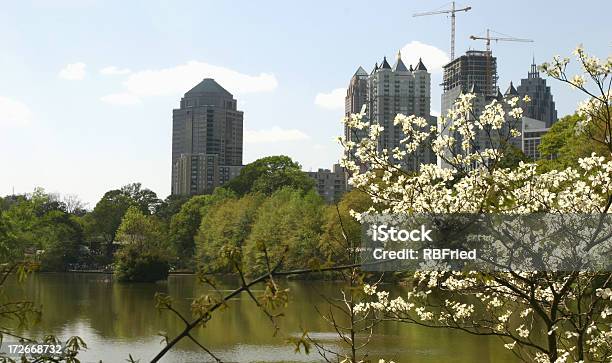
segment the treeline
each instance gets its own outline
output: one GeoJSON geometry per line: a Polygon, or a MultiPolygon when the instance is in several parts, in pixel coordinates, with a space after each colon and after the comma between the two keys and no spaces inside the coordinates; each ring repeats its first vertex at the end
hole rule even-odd
{"type": "Polygon", "coordinates": [[[40,188],[30,194],[0,198],[0,257],[5,261],[24,258],[35,261],[42,271],[64,271],[72,269],[112,269],[119,279],[130,281],[151,281],[165,278],[170,270],[203,270],[209,272],[229,272],[239,268],[249,275],[265,271],[265,259],[277,261],[282,254],[285,268],[296,268],[318,266],[340,261],[345,254],[339,246],[344,243],[340,226],[342,221],[351,238],[359,239],[360,227],[348,214],[351,209],[366,209],[369,205],[369,197],[358,191],[348,193],[337,205],[327,205],[314,189],[314,181],[301,170],[300,165],[285,156],[274,156],[260,159],[245,166],[239,176],[223,187],[215,189],[211,194],[190,197],[170,196],[162,200],[152,191],[137,183],[106,192],[90,212],[78,200],[45,193],[40,188]]]}
{"type": "MultiPolygon", "coordinates": [[[[34,260],[42,271],[65,271],[71,269],[113,270],[120,279],[138,281],[164,278],[170,270],[202,270],[210,272],[229,272],[239,268],[250,274],[264,271],[266,257],[273,262],[283,255],[284,268],[312,267],[342,261],[346,254],[341,225],[346,229],[350,240],[360,241],[360,226],[349,214],[349,210],[366,210],[370,205],[370,197],[358,191],[347,193],[336,205],[326,205],[314,190],[314,181],[301,170],[300,165],[285,156],[273,156],[260,159],[244,167],[239,176],[210,194],[190,197],[170,196],[162,200],[152,191],[137,183],[106,192],[90,212],[73,196],[49,195],[39,188],[30,194],[0,198],[0,262],[22,259],[34,260]]],[[[539,149],[543,159],[537,161],[541,171],[577,166],[579,158],[589,156],[593,151],[602,154],[602,146],[583,136],[576,136],[575,128],[581,117],[573,115],[560,119],[543,138],[539,149]]],[[[520,150],[509,151],[500,167],[514,167],[526,159],[520,150]]]]}

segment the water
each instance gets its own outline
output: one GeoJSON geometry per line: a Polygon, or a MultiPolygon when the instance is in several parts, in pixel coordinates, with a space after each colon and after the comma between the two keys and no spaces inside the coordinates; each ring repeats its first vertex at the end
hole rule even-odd
{"type": "MultiPolygon", "coordinates": [[[[161,349],[159,331],[166,331],[171,338],[183,328],[183,323],[168,312],[159,313],[154,307],[153,298],[156,291],[168,293],[174,300],[178,310],[189,317],[189,305],[192,299],[205,291],[192,276],[171,276],[167,282],[152,284],[126,284],[113,281],[109,274],[45,274],[31,275],[22,285],[13,280],[5,282],[8,297],[32,299],[43,306],[42,322],[23,331],[31,336],[54,334],[64,339],[74,335],[82,336],[89,348],[79,356],[83,362],[125,362],[129,353],[142,363],[147,362],[161,349]]],[[[230,301],[228,309],[216,313],[205,328],[198,328],[193,336],[227,362],[318,362],[322,360],[315,351],[308,355],[294,353],[293,347],[286,342],[287,337],[300,335],[304,327],[312,336],[325,342],[326,346],[340,349],[340,343],[332,328],[321,319],[313,305],[325,310],[325,303],[320,295],[337,296],[341,284],[326,282],[287,281],[291,298],[289,306],[283,310],[285,315],[280,322],[280,330],[275,338],[269,320],[244,294],[230,301]]],[[[447,329],[432,329],[390,322],[378,326],[367,350],[371,359],[377,363],[378,358],[392,359],[396,362],[426,363],[441,362],[514,362],[514,358],[498,338],[475,336],[447,329]]],[[[192,342],[183,341],[167,354],[162,361],[182,363],[211,361],[209,357],[192,342]]],[[[232,288],[228,281],[226,288],[232,288]]]]}

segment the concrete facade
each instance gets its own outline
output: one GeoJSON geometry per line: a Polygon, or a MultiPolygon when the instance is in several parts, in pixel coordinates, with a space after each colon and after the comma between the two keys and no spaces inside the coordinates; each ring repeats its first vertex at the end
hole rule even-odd
{"type": "Polygon", "coordinates": [[[308,175],[315,180],[315,188],[320,196],[324,198],[326,202],[331,203],[339,201],[344,193],[347,191],[346,178],[345,170],[338,164],[334,164],[332,169],[319,169],[315,172],[307,172],[308,175]]]}
{"type": "MultiPolygon", "coordinates": [[[[400,126],[393,124],[397,114],[414,115],[425,118],[431,127],[436,124],[435,118],[430,115],[430,88],[431,76],[421,60],[414,67],[407,68],[401,58],[399,51],[395,63],[392,67],[385,57],[380,65],[376,64],[373,70],[369,75],[360,66],[351,79],[345,100],[345,115],[358,112],[366,105],[366,115],[367,121],[381,125],[385,128],[379,140],[379,150],[386,149],[390,151],[394,148],[400,146],[400,142],[405,136],[400,126]]],[[[409,155],[403,160],[392,160],[399,162],[405,170],[417,171],[420,164],[435,163],[435,157],[430,148],[422,147],[414,153],[409,155]]],[[[358,142],[366,135],[366,131],[350,130],[345,127],[345,136],[347,140],[358,142]]]]}
{"type": "Polygon", "coordinates": [[[542,136],[550,130],[546,125],[547,122],[527,117],[522,117],[521,142],[521,148],[525,155],[533,160],[541,159],[541,155],[538,149],[539,145],[540,145],[542,136]]]}
{"type": "Polygon", "coordinates": [[[180,108],[173,110],[172,159],[171,194],[190,195],[208,193],[226,182],[238,173],[242,165],[243,142],[243,112],[237,109],[237,102],[230,93],[212,79],[207,78],[186,93],[180,102],[180,108]]]}

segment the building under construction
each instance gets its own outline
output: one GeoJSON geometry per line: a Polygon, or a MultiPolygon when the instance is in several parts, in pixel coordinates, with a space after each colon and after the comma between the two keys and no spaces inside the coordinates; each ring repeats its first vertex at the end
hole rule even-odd
{"type": "Polygon", "coordinates": [[[443,67],[443,82],[442,109],[441,111],[443,115],[451,108],[454,102],[461,93],[466,93],[475,90],[485,96],[493,97],[497,95],[497,81],[498,79],[496,58],[492,56],[491,51],[486,51],[468,50],[466,54],[459,57],[450,62],[443,67]]]}

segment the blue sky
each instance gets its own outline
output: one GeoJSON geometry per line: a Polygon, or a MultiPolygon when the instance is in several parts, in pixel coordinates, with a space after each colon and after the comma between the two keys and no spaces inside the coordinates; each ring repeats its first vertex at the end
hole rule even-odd
{"type": "MultiPolygon", "coordinates": [[[[440,67],[449,51],[450,19],[443,15],[413,18],[411,13],[439,9],[446,1],[152,1],[40,0],[3,2],[0,17],[0,194],[31,192],[37,185],[51,192],[79,195],[91,208],[106,190],[138,180],[165,198],[170,188],[171,115],[182,94],[204,77],[213,77],[237,97],[239,108],[245,112],[244,163],[265,155],[288,154],[301,163],[306,170],[332,166],[340,152],[333,139],[342,133],[340,119],[343,113],[342,89],[360,64],[368,70],[385,55],[393,60],[399,48],[408,63],[421,56],[432,73],[432,110],[440,110],[440,67]]],[[[610,1],[531,1],[464,1],[457,4],[473,6],[472,11],[457,15],[457,53],[485,47],[483,43],[468,40],[469,34],[483,35],[486,27],[517,37],[535,39],[535,43],[493,43],[502,92],[511,80],[518,82],[528,71],[533,54],[539,64],[557,54],[568,55],[581,42],[587,50],[603,58],[611,53],[612,30],[609,26],[610,1]]],[[[572,112],[582,95],[550,80],[560,116],[572,112]]]]}

